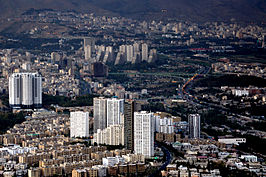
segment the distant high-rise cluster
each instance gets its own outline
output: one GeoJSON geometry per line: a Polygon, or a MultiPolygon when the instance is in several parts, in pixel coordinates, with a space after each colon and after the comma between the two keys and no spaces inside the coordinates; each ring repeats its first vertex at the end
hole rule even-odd
{"type": "Polygon", "coordinates": [[[137,154],[142,154],[149,157],[154,155],[154,143],[155,121],[155,117],[153,113],[143,111],[141,112],[137,112],[137,103],[133,100],[127,100],[115,98],[106,98],[101,97],[97,98],[94,98],[94,126],[93,143],[115,145],[125,145],[126,148],[133,151],[137,154]]]}
{"type": "Polygon", "coordinates": [[[157,53],[156,49],[153,49],[149,50],[148,44],[144,43],[138,43],[136,42],[132,45],[120,45],[118,51],[115,52],[112,46],[106,46],[102,45],[98,46],[95,45],[95,39],[93,38],[84,38],[84,51],[85,59],[87,62],[91,64],[95,62],[110,63],[112,63],[116,65],[118,64],[131,63],[131,64],[140,63],[141,61],[145,61],[149,63],[154,62],[157,58],[157,53]],[[116,57],[115,55],[116,52],[116,57]]]}
{"type": "Polygon", "coordinates": [[[119,46],[119,50],[116,57],[115,61],[115,65],[119,64],[130,63],[132,64],[139,63],[142,61],[146,61],[146,62],[150,63],[154,62],[157,58],[157,53],[156,49],[151,49],[149,52],[148,45],[145,43],[141,43],[143,44],[137,43],[132,44],[134,45],[123,45],[119,46]]]}
{"type": "Polygon", "coordinates": [[[188,118],[189,132],[189,137],[192,138],[199,139],[200,137],[200,115],[198,114],[190,114],[188,118]]]}
{"type": "Polygon", "coordinates": [[[42,76],[37,73],[13,73],[9,78],[9,103],[12,108],[40,108],[42,105],[42,76]]]}

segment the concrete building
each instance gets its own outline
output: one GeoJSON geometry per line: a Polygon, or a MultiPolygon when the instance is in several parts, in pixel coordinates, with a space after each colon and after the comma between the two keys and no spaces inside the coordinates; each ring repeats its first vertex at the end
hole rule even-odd
{"type": "Polygon", "coordinates": [[[139,112],[135,112],[134,115],[134,152],[137,154],[142,154],[146,156],[147,157],[153,156],[154,154],[154,114],[148,112],[143,111],[139,112]]]}
{"type": "Polygon", "coordinates": [[[98,129],[102,130],[106,128],[107,126],[107,99],[103,98],[104,97],[100,97],[98,98],[94,98],[93,100],[93,104],[94,112],[93,110],[94,122],[94,128],[93,126],[94,133],[96,133],[98,129]]]}
{"type": "Polygon", "coordinates": [[[73,137],[89,137],[89,113],[87,112],[83,112],[79,111],[77,112],[71,112],[70,115],[70,136],[73,137]]]}
{"type": "Polygon", "coordinates": [[[92,57],[92,46],[88,45],[89,46],[84,46],[85,58],[85,60],[91,61],[90,60],[92,57]]]}
{"type": "Polygon", "coordinates": [[[111,125],[122,124],[123,124],[124,108],[124,101],[123,99],[111,98],[112,99],[107,99],[107,127],[111,125]]]}
{"type": "Polygon", "coordinates": [[[131,45],[127,45],[126,48],[126,52],[127,62],[132,62],[133,54],[133,46],[131,45]]]}
{"type": "Polygon", "coordinates": [[[42,105],[42,77],[37,73],[13,73],[9,78],[9,103],[12,108],[40,108],[42,105]]]}
{"type": "Polygon", "coordinates": [[[198,114],[190,114],[188,118],[189,133],[189,137],[192,138],[194,138],[199,139],[200,137],[200,115],[198,114]]]}
{"type": "Polygon", "coordinates": [[[131,100],[127,100],[125,101],[124,110],[124,138],[125,148],[130,150],[134,150],[134,119],[135,103],[136,105],[135,101],[131,100]]]}
{"type": "Polygon", "coordinates": [[[98,132],[93,134],[93,138],[92,142],[95,143],[99,144],[114,145],[124,145],[124,129],[123,125],[112,125],[108,127],[107,128],[102,130],[98,129],[97,131],[98,132]]]}
{"type": "Polygon", "coordinates": [[[223,143],[227,145],[239,145],[241,143],[246,143],[246,138],[220,138],[217,140],[221,143],[223,143]]]}
{"type": "Polygon", "coordinates": [[[148,45],[145,43],[141,45],[143,46],[141,47],[142,49],[142,61],[148,61],[148,45]]]}
{"type": "Polygon", "coordinates": [[[125,163],[125,159],[123,157],[117,156],[115,157],[107,157],[102,159],[103,165],[106,166],[115,166],[117,164],[124,164],[125,163]]]}
{"type": "Polygon", "coordinates": [[[90,61],[88,62],[93,63],[92,58],[92,56],[95,52],[95,39],[93,38],[84,38],[84,50],[85,60],[90,61]]]}
{"type": "Polygon", "coordinates": [[[175,117],[168,117],[164,116],[159,113],[156,113],[155,116],[155,131],[161,133],[165,133],[169,134],[174,133],[174,121],[175,117]]]}

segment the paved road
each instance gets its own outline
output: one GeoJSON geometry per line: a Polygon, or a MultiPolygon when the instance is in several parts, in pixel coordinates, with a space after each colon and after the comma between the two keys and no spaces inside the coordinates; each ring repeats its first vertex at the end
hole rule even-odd
{"type": "Polygon", "coordinates": [[[148,177],[151,177],[158,176],[158,174],[160,174],[162,170],[165,170],[167,165],[170,164],[173,158],[173,157],[169,150],[164,146],[160,144],[156,143],[157,146],[160,147],[166,156],[166,160],[162,166],[155,172],[148,177]]]}

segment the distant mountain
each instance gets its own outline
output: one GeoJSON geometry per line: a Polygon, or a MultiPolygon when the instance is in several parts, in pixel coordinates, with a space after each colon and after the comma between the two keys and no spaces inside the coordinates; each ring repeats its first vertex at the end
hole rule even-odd
{"type": "Polygon", "coordinates": [[[97,7],[92,4],[87,0],[0,0],[0,17],[11,17],[18,16],[31,9],[37,9],[35,10],[44,9],[51,9],[55,10],[68,11],[66,10],[81,12],[102,14],[109,15],[117,15],[105,10],[100,7],[97,7]]]}
{"type": "Polygon", "coordinates": [[[202,22],[207,21],[227,21],[234,19],[237,21],[243,21],[266,22],[266,0],[0,0],[0,16],[2,17],[18,15],[32,8],[37,9],[71,10],[74,10],[80,12],[92,12],[99,15],[120,15],[122,16],[140,19],[148,19],[175,18],[179,20],[183,20],[198,21],[202,22]]]}

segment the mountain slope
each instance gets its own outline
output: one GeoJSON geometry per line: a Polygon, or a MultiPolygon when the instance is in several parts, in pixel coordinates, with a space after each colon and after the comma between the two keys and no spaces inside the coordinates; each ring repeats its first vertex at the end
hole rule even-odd
{"type": "Polygon", "coordinates": [[[243,21],[265,21],[266,15],[266,0],[133,0],[92,0],[89,2],[98,7],[121,14],[124,16],[144,17],[148,17],[152,16],[157,18],[166,17],[174,17],[183,20],[183,19],[195,21],[222,20],[229,20],[233,18],[243,21]]]}
{"type": "Polygon", "coordinates": [[[86,0],[0,0],[0,17],[16,16],[21,14],[30,9],[42,9],[65,10],[73,10],[79,12],[81,12],[92,13],[92,12],[100,14],[105,14],[112,15],[113,13],[97,7],[92,4],[91,4],[86,0]]]}
{"type": "Polygon", "coordinates": [[[141,19],[158,19],[167,17],[176,18],[180,20],[203,21],[227,21],[233,18],[239,21],[261,21],[265,22],[266,16],[266,0],[0,0],[0,17],[12,16],[21,14],[30,8],[39,9],[71,10],[73,10],[80,12],[86,12],[90,13],[93,12],[99,15],[119,15],[141,19]]]}

